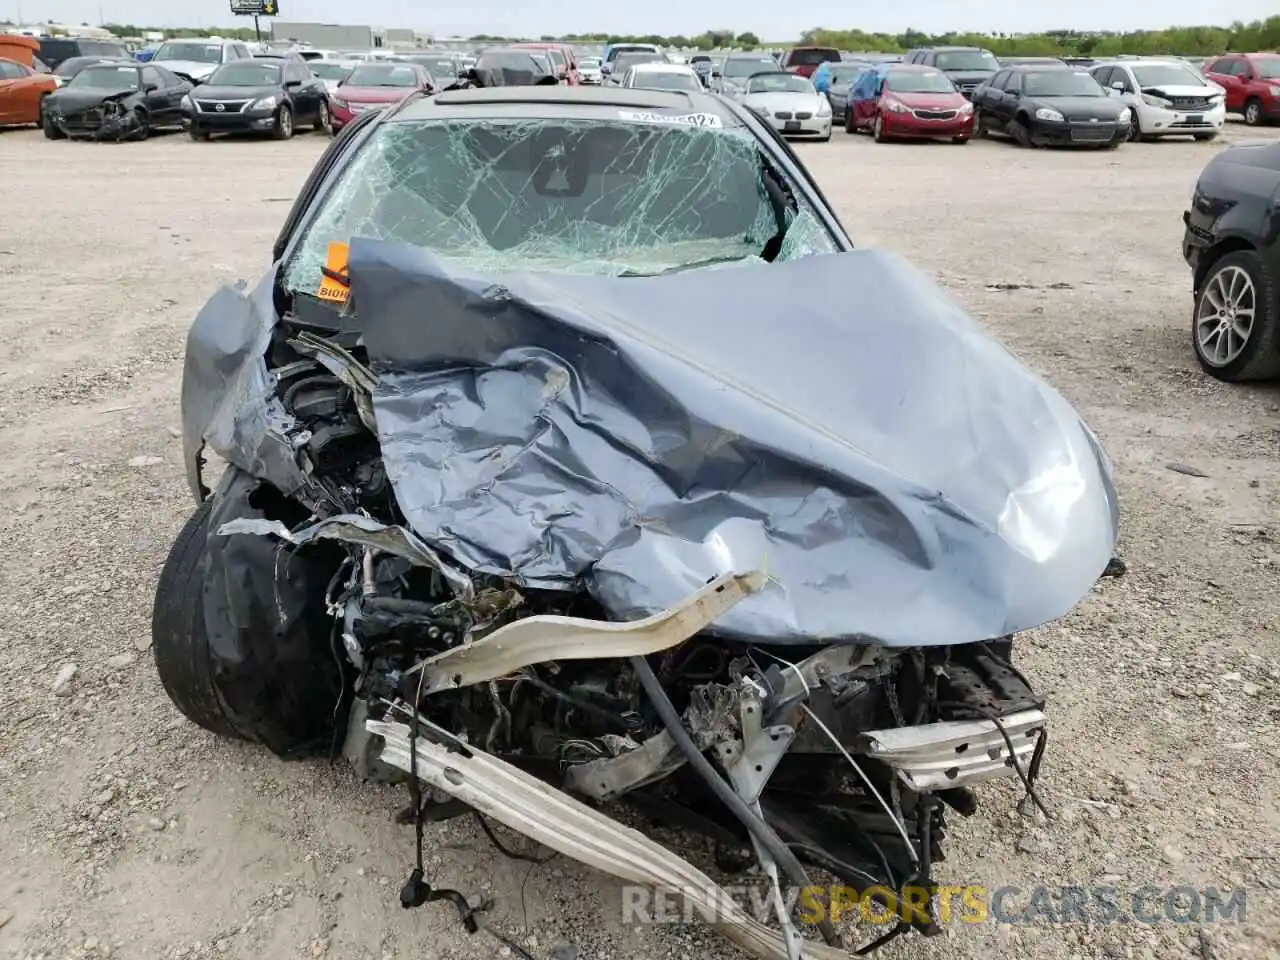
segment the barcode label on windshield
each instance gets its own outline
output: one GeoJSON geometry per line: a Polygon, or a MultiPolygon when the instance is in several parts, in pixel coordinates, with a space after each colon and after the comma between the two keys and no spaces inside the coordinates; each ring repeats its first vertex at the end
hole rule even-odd
{"type": "Polygon", "coordinates": [[[698,113],[679,115],[631,111],[620,111],[619,116],[622,120],[635,122],[669,124],[699,127],[719,128],[723,126],[719,116],[709,113],[698,113]]]}

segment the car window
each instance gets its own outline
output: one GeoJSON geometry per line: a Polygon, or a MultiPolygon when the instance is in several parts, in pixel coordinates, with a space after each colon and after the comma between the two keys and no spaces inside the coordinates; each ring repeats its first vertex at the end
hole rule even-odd
{"type": "Polygon", "coordinates": [[[54,39],[41,39],[40,44],[41,58],[47,62],[51,60],[62,60],[77,56],[82,53],[74,41],[54,39]]]}
{"type": "Polygon", "coordinates": [[[999,63],[993,55],[986,51],[975,51],[950,51],[938,53],[934,60],[934,65],[943,70],[956,71],[976,71],[989,70],[993,71],[999,69],[999,63]]]}
{"type": "Polygon", "coordinates": [[[145,84],[150,84],[159,89],[164,89],[167,85],[164,79],[154,67],[144,67],[142,71],[142,82],[145,84]]]}
{"type": "Polygon", "coordinates": [[[163,86],[167,88],[169,87],[180,86],[185,82],[164,67],[157,66],[152,68],[161,76],[164,82],[163,86]]]}
{"type": "Polygon", "coordinates": [[[249,59],[231,62],[220,67],[209,77],[207,83],[211,86],[225,86],[248,87],[274,86],[280,83],[282,67],[277,63],[249,59]]]}
{"type": "Polygon", "coordinates": [[[138,89],[139,79],[139,71],[136,67],[125,65],[98,65],[86,67],[76,74],[67,84],[67,88],[120,91],[138,89]]]}
{"type": "Polygon", "coordinates": [[[420,82],[419,75],[413,66],[399,66],[390,63],[362,65],[354,68],[346,83],[353,87],[389,87],[416,88],[420,82]]]}
{"type": "Polygon", "coordinates": [[[1225,59],[1219,62],[1219,68],[1216,72],[1228,75],[1242,75],[1244,66],[1243,61],[1232,59],[1225,59]]]}
{"type": "Polygon", "coordinates": [[[748,80],[746,89],[748,94],[781,92],[792,93],[815,93],[816,91],[811,81],[806,78],[797,75],[786,73],[775,73],[755,76],[748,80]]]}
{"type": "Polygon", "coordinates": [[[1254,75],[1260,78],[1269,80],[1280,78],[1280,57],[1267,57],[1254,60],[1252,64],[1254,75]]]}
{"type": "Polygon", "coordinates": [[[1011,70],[1006,73],[1001,89],[1005,92],[1017,94],[1021,91],[1021,75],[1016,71],[1011,70]]]}
{"type": "Polygon", "coordinates": [[[0,79],[4,79],[9,80],[24,77],[25,73],[18,64],[6,61],[0,61],[0,79]]]}
{"type": "Polygon", "coordinates": [[[185,61],[209,64],[217,64],[221,62],[223,48],[221,44],[192,41],[171,41],[163,44],[158,48],[154,59],[161,61],[185,61]]]}
{"type": "Polygon", "coordinates": [[[833,49],[825,48],[812,48],[808,49],[794,49],[788,52],[786,59],[788,66],[816,66],[824,62],[839,62],[841,58],[839,52],[833,49]]]}
{"type": "Polygon", "coordinates": [[[1203,81],[1198,73],[1189,66],[1180,64],[1149,63],[1151,64],[1135,64],[1131,69],[1139,86],[1144,88],[1149,87],[1180,85],[1201,85],[1203,81]]]}
{"type": "Polygon", "coordinates": [[[1098,68],[1092,71],[1092,74],[1101,87],[1109,87],[1114,67],[1107,66],[1098,68]]]}
{"type": "Polygon", "coordinates": [[[756,73],[777,71],[778,66],[775,60],[768,57],[750,58],[730,58],[726,60],[722,73],[725,78],[744,78],[756,73]]]}
{"type": "Polygon", "coordinates": [[[886,76],[886,89],[891,92],[904,93],[956,93],[956,87],[946,75],[937,70],[917,71],[896,70],[888,72],[886,76]]]}
{"type": "Polygon", "coordinates": [[[1059,70],[1044,70],[1024,73],[1024,91],[1028,97],[1076,97],[1101,97],[1105,95],[1094,78],[1087,71],[1059,70]]]}
{"type": "Polygon", "coordinates": [[[633,86],[644,89],[663,90],[690,90],[699,91],[703,88],[695,74],[678,71],[664,70],[666,71],[634,71],[633,86]]]}
{"type": "Polygon", "coordinates": [[[329,244],[360,236],[412,244],[432,251],[437,257],[477,270],[530,270],[607,275],[648,275],[730,261],[755,262],[779,229],[779,211],[786,227],[779,261],[836,251],[836,241],[797,188],[794,207],[775,208],[770,178],[779,175],[762,164],[759,142],[746,129],[594,120],[404,120],[375,127],[310,215],[283,271],[287,290],[315,295],[329,244]]]}

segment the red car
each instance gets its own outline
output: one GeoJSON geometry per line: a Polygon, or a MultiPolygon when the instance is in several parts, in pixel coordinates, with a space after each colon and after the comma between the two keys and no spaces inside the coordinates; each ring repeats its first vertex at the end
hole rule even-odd
{"type": "Polygon", "coordinates": [[[802,46],[789,49],[781,60],[782,70],[810,78],[818,66],[824,62],[840,63],[842,59],[839,51],[831,47],[802,46]]]}
{"type": "Polygon", "coordinates": [[[1209,61],[1203,70],[1207,78],[1225,89],[1225,106],[1227,111],[1242,114],[1247,125],[1257,125],[1269,119],[1280,119],[1280,53],[1250,53],[1225,56],[1209,61]]]}
{"type": "Polygon", "coordinates": [[[870,69],[856,80],[851,88],[846,118],[846,132],[870,129],[877,142],[893,139],[948,139],[958,143],[967,143],[974,131],[974,105],[962,95],[951,80],[939,69],[927,65],[896,65],[870,69]]]}
{"type": "Polygon", "coordinates": [[[30,67],[8,59],[0,59],[0,125],[40,124],[41,120],[41,108],[44,97],[57,90],[57,82],[52,75],[38,73],[30,67]]]}
{"type": "Polygon", "coordinates": [[[557,72],[558,78],[567,85],[577,85],[581,83],[580,72],[572,49],[569,45],[553,42],[525,42],[512,44],[513,48],[540,52],[548,55],[557,72]]]}
{"type": "Polygon", "coordinates": [[[396,104],[415,91],[435,92],[436,86],[428,70],[419,64],[392,62],[372,62],[357,65],[329,97],[331,122],[331,130],[335,135],[359,113],[372,109],[380,109],[396,104]]]}

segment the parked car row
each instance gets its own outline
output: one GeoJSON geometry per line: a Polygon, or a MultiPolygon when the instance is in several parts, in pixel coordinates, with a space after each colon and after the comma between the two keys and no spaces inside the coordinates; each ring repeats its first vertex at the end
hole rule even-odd
{"type": "Polygon", "coordinates": [[[998,66],[989,78],[969,90],[967,70],[947,72],[956,62],[934,56],[932,64],[882,63],[867,68],[841,63],[818,75],[818,89],[826,95],[836,121],[849,132],[870,131],[877,140],[900,138],[950,139],[962,144],[974,136],[1001,135],[1024,145],[1069,145],[1114,147],[1124,142],[1179,134],[1206,141],[1218,135],[1225,122],[1227,110],[1225,91],[1179,60],[1130,60],[1098,63],[1088,70],[1048,59],[998,66]]]}

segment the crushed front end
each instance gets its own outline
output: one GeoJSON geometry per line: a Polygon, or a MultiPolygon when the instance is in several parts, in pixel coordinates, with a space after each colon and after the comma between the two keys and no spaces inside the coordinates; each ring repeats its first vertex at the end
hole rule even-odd
{"type": "Polygon", "coordinates": [[[888,935],[939,931],[930,907],[950,814],[972,815],[982,781],[1014,777],[1031,803],[1046,742],[1045,704],[1013,664],[1014,635],[1070,610],[1110,561],[1117,513],[1105,454],[1073,410],[896,259],[872,252],[645,280],[521,276],[502,283],[452,275],[422,251],[361,240],[349,252],[352,314],[275,317],[275,285],[218,294],[190,336],[182,405],[192,488],[202,494],[200,450],[208,444],[232,465],[209,497],[201,598],[219,708],[231,729],[284,755],[341,750],[365,777],[408,782],[419,860],[400,897],[406,907],[449,898],[475,930],[477,907],[424,877],[424,823],[462,814],[495,821],[625,881],[675,896],[751,954],[769,960],[847,956],[829,915],[807,936],[785,893],[828,874],[846,887],[917,904],[888,935]],[[869,293],[861,309],[896,320],[886,342],[928,344],[915,365],[886,374],[873,344],[833,352],[835,321],[796,341],[796,356],[778,357],[765,338],[799,286],[832,305],[851,282],[869,293]],[[747,912],[690,861],[609,815],[615,803],[710,838],[724,871],[758,864],[772,891],[769,923],[747,912]],[[717,303],[721,318],[681,313],[684,302],[717,303]]]}

